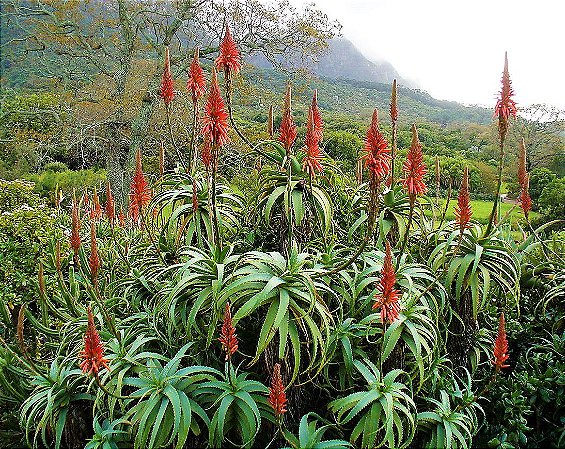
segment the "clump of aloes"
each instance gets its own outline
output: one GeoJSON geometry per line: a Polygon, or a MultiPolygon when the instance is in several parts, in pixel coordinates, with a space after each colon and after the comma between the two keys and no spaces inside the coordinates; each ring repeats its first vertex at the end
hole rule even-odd
{"type": "Polygon", "coordinates": [[[398,318],[401,308],[399,303],[400,295],[400,291],[395,288],[396,280],[396,276],[395,269],[392,262],[392,250],[389,242],[387,240],[385,256],[379,282],[377,286],[377,293],[375,297],[375,302],[372,309],[380,309],[381,321],[383,324],[387,321],[392,324],[398,318]]]}

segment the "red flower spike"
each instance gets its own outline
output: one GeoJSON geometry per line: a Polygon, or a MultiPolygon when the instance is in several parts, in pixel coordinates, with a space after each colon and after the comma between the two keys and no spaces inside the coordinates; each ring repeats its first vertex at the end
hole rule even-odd
{"type": "Polygon", "coordinates": [[[106,186],[106,194],[105,213],[106,217],[107,217],[111,224],[113,224],[115,219],[115,204],[112,193],[110,183],[108,182],[106,186]]]}
{"type": "Polygon", "coordinates": [[[189,71],[189,75],[187,83],[187,91],[191,94],[193,103],[196,104],[199,98],[203,95],[205,91],[206,83],[203,70],[199,62],[199,51],[198,46],[195,50],[193,59],[191,63],[189,71]]]}
{"type": "Polygon", "coordinates": [[[460,233],[463,233],[466,228],[467,230],[470,226],[470,220],[472,216],[472,210],[470,201],[469,188],[469,178],[468,167],[465,167],[462,181],[461,186],[458,197],[458,202],[455,210],[456,222],[459,227],[460,233]]]}
{"type": "Polygon", "coordinates": [[[225,108],[225,104],[221,96],[215,69],[212,69],[212,81],[207,101],[205,107],[205,113],[203,119],[203,124],[202,133],[204,137],[209,139],[212,146],[216,146],[220,147],[229,142],[228,131],[228,114],[225,108]]]}
{"type": "Polygon", "coordinates": [[[378,111],[375,109],[372,116],[372,120],[366,136],[364,147],[365,154],[362,156],[365,162],[365,165],[373,176],[378,180],[380,180],[386,177],[390,168],[390,149],[387,148],[388,143],[381,132],[379,126],[378,111]]]}
{"type": "Polygon", "coordinates": [[[529,192],[529,175],[530,174],[526,173],[524,178],[524,182],[522,186],[521,192],[518,199],[525,216],[527,220],[531,209],[532,205],[532,201],[529,192]]]}
{"type": "Polygon", "coordinates": [[[95,221],[99,220],[102,216],[102,210],[97,192],[96,188],[94,188],[93,199],[93,205],[90,212],[90,219],[95,221]]]}
{"type": "Polygon", "coordinates": [[[93,374],[97,376],[101,368],[104,367],[109,370],[108,361],[104,356],[104,348],[94,322],[94,317],[90,305],[87,310],[88,316],[88,323],[84,338],[84,348],[78,357],[83,360],[79,365],[84,374],[93,374]]]}
{"type": "Polygon", "coordinates": [[[283,117],[280,125],[279,132],[279,140],[283,145],[287,152],[289,154],[295,140],[297,136],[297,128],[293,120],[291,108],[291,95],[292,89],[290,83],[288,83],[286,89],[285,98],[283,110],[283,117]]]}
{"type": "Polygon", "coordinates": [[[125,216],[122,209],[119,213],[118,216],[118,222],[119,226],[123,228],[126,224],[125,220],[125,216]]]}
{"type": "Polygon", "coordinates": [[[518,181],[521,188],[523,188],[527,174],[526,169],[526,147],[524,138],[522,138],[520,144],[520,149],[518,161],[518,181]]]}
{"type": "Polygon", "coordinates": [[[131,183],[129,198],[130,203],[129,206],[129,213],[134,223],[138,223],[143,208],[148,204],[151,199],[151,191],[144,176],[142,167],[141,152],[139,149],[136,155],[136,166],[134,176],[131,183]]]}
{"type": "Polygon", "coordinates": [[[72,225],[71,230],[70,245],[73,250],[74,256],[78,256],[78,252],[81,245],[80,226],[81,228],[80,221],[78,204],[75,198],[73,198],[71,220],[72,225]]]}
{"type": "Polygon", "coordinates": [[[225,307],[224,320],[222,326],[220,339],[218,339],[222,345],[223,350],[226,352],[225,360],[231,359],[231,356],[237,351],[238,347],[238,342],[236,333],[233,324],[230,306],[228,302],[225,307]]]}
{"type": "Polygon", "coordinates": [[[91,220],[91,250],[89,258],[89,266],[91,274],[91,278],[94,285],[97,285],[98,281],[98,273],[100,266],[100,260],[98,252],[97,244],[96,231],[96,227],[95,223],[91,220]]]}
{"type": "Polygon", "coordinates": [[[376,309],[380,308],[381,320],[383,324],[386,320],[390,323],[394,322],[398,318],[400,310],[399,297],[400,291],[395,288],[396,276],[392,260],[392,253],[390,243],[387,241],[384,261],[379,283],[377,287],[377,293],[375,297],[375,302],[372,308],[376,309]]]}
{"type": "Polygon", "coordinates": [[[164,69],[162,77],[161,85],[160,94],[163,99],[166,106],[168,107],[170,103],[171,103],[175,96],[174,83],[171,71],[170,62],[169,48],[167,46],[165,49],[165,58],[164,69]]]}
{"type": "Polygon", "coordinates": [[[499,320],[499,324],[497,337],[494,344],[493,353],[493,358],[492,362],[497,372],[503,368],[507,368],[510,366],[504,363],[509,359],[508,350],[508,343],[506,335],[505,326],[505,322],[504,313],[501,313],[499,320]]]}
{"type": "Polygon", "coordinates": [[[286,406],[287,400],[284,387],[281,376],[280,369],[281,368],[279,363],[276,363],[274,367],[272,376],[271,385],[269,391],[268,401],[271,406],[272,407],[277,418],[281,417],[285,413],[287,412],[286,406]]]}
{"type": "Polygon", "coordinates": [[[427,187],[424,182],[424,176],[427,170],[423,162],[423,158],[422,147],[418,137],[416,126],[413,123],[412,128],[412,141],[410,149],[407,156],[407,160],[404,162],[403,169],[405,178],[401,180],[407,191],[412,202],[417,195],[426,193],[427,187]]]}
{"type": "Polygon", "coordinates": [[[307,131],[305,145],[303,149],[306,153],[306,155],[303,159],[303,168],[310,176],[315,177],[317,172],[322,172],[323,168],[320,162],[322,158],[319,145],[318,135],[315,128],[314,112],[310,106],[307,124],[307,131]]]}
{"type": "Polygon", "coordinates": [[[234,39],[227,24],[226,25],[224,37],[220,45],[220,52],[215,61],[215,65],[218,70],[224,70],[227,75],[231,73],[236,74],[240,71],[241,65],[241,56],[234,39]]]}
{"type": "Polygon", "coordinates": [[[494,116],[499,118],[499,124],[502,122],[506,124],[510,116],[516,117],[517,110],[516,103],[511,99],[514,94],[511,84],[508,68],[508,61],[507,54],[505,51],[505,60],[503,74],[501,82],[502,86],[500,93],[500,96],[495,107],[495,112],[494,116]]]}
{"type": "Polygon", "coordinates": [[[317,90],[315,90],[312,100],[311,107],[313,116],[314,130],[315,136],[319,144],[323,139],[323,123],[320,111],[318,106],[317,99],[317,90]]]}
{"type": "Polygon", "coordinates": [[[395,78],[393,81],[391,96],[390,111],[391,120],[395,123],[398,119],[398,114],[397,93],[397,83],[395,78]]]}
{"type": "Polygon", "coordinates": [[[193,181],[192,186],[192,212],[195,213],[198,209],[198,194],[196,182],[193,181]]]}

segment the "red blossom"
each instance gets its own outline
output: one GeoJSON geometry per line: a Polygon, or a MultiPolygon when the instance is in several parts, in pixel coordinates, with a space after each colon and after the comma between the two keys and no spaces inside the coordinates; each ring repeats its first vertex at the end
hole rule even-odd
{"type": "Polygon", "coordinates": [[[204,94],[205,90],[206,83],[203,70],[199,62],[199,50],[197,46],[194,52],[194,56],[190,66],[188,79],[187,84],[187,91],[191,93],[192,99],[194,104],[196,104],[199,98],[204,94]]]}
{"type": "Polygon", "coordinates": [[[115,204],[112,193],[110,183],[108,182],[106,186],[106,194],[105,213],[106,217],[107,217],[111,224],[113,224],[115,219],[115,204]]]}
{"type": "Polygon", "coordinates": [[[207,101],[205,107],[205,113],[203,119],[203,124],[202,133],[204,137],[209,139],[212,146],[216,146],[220,147],[229,142],[228,131],[228,114],[225,107],[225,104],[221,96],[215,69],[212,70],[212,81],[207,101]]]}
{"type": "Polygon", "coordinates": [[[78,256],[78,252],[81,245],[80,226],[81,228],[80,221],[78,204],[75,197],[73,198],[71,220],[71,230],[70,245],[73,251],[75,258],[78,256]]]}
{"type": "Polygon", "coordinates": [[[320,162],[322,158],[319,146],[318,134],[315,129],[314,112],[310,106],[307,124],[307,131],[305,145],[303,149],[306,153],[305,157],[303,159],[303,168],[309,175],[314,177],[317,172],[322,172],[323,168],[320,162]]]}
{"type": "Polygon", "coordinates": [[[89,266],[91,274],[91,278],[94,285],[97,285],[98,281],[98,272],[101,264],[97,246],[96,227],[95,223],[91,220],[91,250],[89,258],[89,266]]]}
{"type": "Polygon", "coordinates": [[[510,116],[516,117],[517,110],[516,103],[511,99],[514,94],[511,84],[508,68],[508,62],[507,53],[505,53],[505,60],[502,78],[501,82],[502,86],[495,108],[495,116],[498,116],[499,120],[499,127],[501,123],[506,124],[510,116]]]}
{"type": "Polygon", "coordinates": [[[93,374],[97,376],[101,368],[104,367],[109,370],[108,361],[104,356],[104,348],[94,322],[94,318],[90,305],[87,310],[88,316],[88,323],[84,338],[84,347],[79,356],[82,361],[79,365],[84,374],[93,374]]]}
{"type": "Polygon", "coordinates": [[[529,175],[530,174],[526,173],[524,179],[521,191],[518,200],[527,220],[532,206],[532,201],[529,192],[529,175]]]}
{"type": "Polygon", "coordinates": [[[291,95],[292,89],[290,83],[288,83],[286,89],[285,98],[283,110],[283,117],[280,125],[279,132],[279,140],[283,145],[289,155],[292,146],[297,136],[297,128],[293,120],[291,106],[291,95]]]}
{"type": "Polygon", "coordinates": [[[237,74],[241,67],[241,56],[234,39],[227,24],[226,25],[224,37],[220,45],[220,52],[215,61],[215,65],[218,70],[224,70],[228,77],[230,73],[237,74]]]}
{"type": "Polygon", "coordinates": [[[323,123],[320,111],[318,106],[317,99],[317,90],[315,90],[312,100],[311,107],[313,116],[314,130],[315,136],[319,144],[323,139],[323,123]]]}
{"type": "Polygon", "coordinates": [[[505,322],[504,313],[501,313],[499,320],[499,324],[497,337],[494,344],[493,353],[493,358],[492,362],[495,366],[496,371],[498,371],[502,368],[506,368],[510,366],[503,364],[509,359],[508,348],[508,343],[506,335],[505,326],[505,322]]]}
{"type": "Polygon", "coordinates": [[[525,140],[522,137],[520,144],[520,149],[518,161],[518,181],[521,189],[524,185],[527,173],[526,170],[526,160],[527,160],[525,140]]]}
{"type": "Polygon", "coordinates": [[[391,96],[390,111],[391,120],[395,123],[398,119],[398,114],[397,93],[397,83],[395,78],[393,81],[391,96]]]}
{"type": "Polygon", "coordinates": [[[472,216],[472,210],[470,201],[469,186],[469,178],[468,167],[465,167],[457,204],[455,211],[456,222],[459,227],[460,233],[463,233],[466,228],[467,230],[470,226],[470,220],[472,216]]]}
{"type": "Polygon", "coordinates": [[[284,387],[281,376],[280,369],[281,368],[279,363],[276,363],[274,367],[272,376],[271,385],[269,391],[268,401],[274,411],[277,418],[281,416],[287,412],[286,406],[287,400],[284,387]]]}
{"type": "Polygon", "coordinates": [[[372,176],[379,180],[385,178],[389,171],[390,167],[390,149],[387,148],[388,143],[381,132],[379,126],[378,111],[375,109],[372,116],[372,121],[367,133],[364,145],[364,153],[363,157],[365,164],[372,176]]]}
{"type": "Polygon", "coordinates": [[[163,99],[166,106],[168,107],[170,103],[171,103],[175,96],[174,83],[171,71],[170,62],[169,48],[167,46],[165,49],[165,58],[164,69],[162,77],[161,85],[160,94],[163,99]]]}
{"type": "Polygon", "coordinates": [[[418,194],[423,194],[427,191],[427,187],[424,182],[424,176],[427,170],[423,162],[423,158],[422,147],[418,137],[416,126],[413,123],[412,128],[412,139],[411,146],[408,153],[407,158],[403,165],[403,169],[405,178],[401,180],[403,184],[408,191],[409,196],[412,202],[418,194]]]}
{"type": "Polygon", "coordinates": [[[134,223],[138,223],[143,208],[148,204],[151,199],[151,191],[144,176],[142,166],[141,152],[139,149],[136,154],[136,166],[134,175],[131,184],[129,198],[130,203],[129,206],[129,213],[134,223]]]}
{"type": "Polygon", "coordinates": [[[375,302],[372,308],[376,309],[380,308],[381,320],[383,324],[386,320],[390,323],[394,322],[398,318],[400,310],[399,297],[400,291],[395,288],[396,276],[392,260],[392,253],[390,243],[387,241],[384,261],[379,283],[377,287],[377,293],[375,297],[375,302]]]}
{"type": "Polygon", "coordinates": [[[231,359],[232,355],[237,351],[238,347],[238,342],[234,327],[229,303],[227,303],[225,308],[223,324],[222,323],[221,335],[219,339],[218,339],[222,345],[223,350],[226,352],[225,360],[231,359]]]}

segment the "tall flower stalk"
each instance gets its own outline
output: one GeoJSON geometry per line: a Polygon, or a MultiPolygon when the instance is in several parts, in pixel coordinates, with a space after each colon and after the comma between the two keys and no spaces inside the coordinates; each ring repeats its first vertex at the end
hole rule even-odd
{"type": "Polygon", "coordinates": [[[199,61],[199,49],[197,46],[194,51],[194,55],[189,70],[189,76],[187,82],[187,90],[191,95],[193,106],[193,119],[189,150],[189,169],[193,169],[196,164],[196,160],[195,137],[198,120],[198,102],[205,92],[206,83],[203,70],[199,61]]]}
{"type": "Polygon", "coordinates": [[[507,53],[505,53],[505,59],[503,73],[501,81],[502,85],[499,97],[496,104],[494,116],[498,118],[499,148],[499,157],[496,194],[491,212],[489,218],[488,224],[485,230],[484,235],[490,234],[497,216],[502,182],[502,176],[504,157],[504,146],[505,140],[509,126],[509,121],[510,117],[516,117],[517,110],[515,101],[512,98],[514,94],[508,69],[508,62],[507,53]]]}
{"type": "Polygon", "coordinates": [[[462,180],[461,186],[458,197],[458,202],[455,210],[456,224],[458,225],[460,234],[463,234],[464,231],[470,227],[470,222],[472,215],[472,210],[470,201],[469,184],[469,176],[468,167],[465,167],[462,180]]]}
{"type": "Polygon", "coordinates": [[[219,158],[219,152],[222,146],[226,144],[229,140],[228,133],[228,114],[225,109],[225,104],[221,96],[215,68],[212,68],[212,80],[205,108],[202,132],[205,143],[209,141],[210,149],[210,158],[211,174],[210,191],[211,207],[213,223],[213,242],[221,247],[221,239],[218,221],[216,197],[216,181],[219,158]]]}
{"type": "Polygon", "coordinates": [[[397,83],[395,78],[392,85],[390,108],[390,114],[392,126],[392,139],[391,162],[390,178],[391,182],[390,185],[393,186],[395,182],[395,161],[397,150],[397,128],[398,114],[397,91],[397,83]]]}

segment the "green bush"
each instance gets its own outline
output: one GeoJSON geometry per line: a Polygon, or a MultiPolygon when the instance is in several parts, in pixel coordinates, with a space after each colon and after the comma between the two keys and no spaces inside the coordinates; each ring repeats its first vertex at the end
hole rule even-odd
{"type": "Polygon", "coordinates": [[[557,178],[553,172],[546,168],[536,168],[531,171],[530,174],[529,192],[533,202],[537,203],[540,198],[545,187],[557,178]]]}
{"type": "Polygon", "coordinates": [[[32,183],[21,180],[11,181],[0,180],[0,212],[11,212],[23,206],[30,207],[35,207],[39,205],[41,201],[39,196],[33,192],[34,184],[32,183]]]}
{"type": "Polygon", "coordinates": [[[540,210],[544,216],[550,219],[565,219],[565,178],[559,178],[554,180],[545,186],[538,201],[540,210]]]}
{"type": "Polygon", "coordinates": [[[34,191],[38,193],[43,197],[50,197],[57,187],[67,194],[71,193],[73,189],[80,191],[103,186],[106,180],[106,170],[97,170],[89,169],[77,171],[68,170],[57,172],[49,170],[39,174],[28,175],[27,178],[35,183],[34,191]]]}

